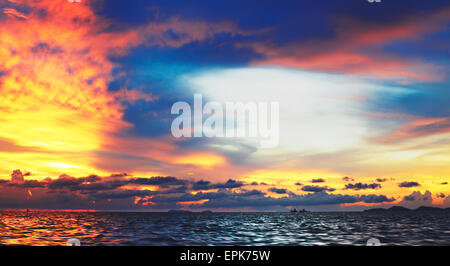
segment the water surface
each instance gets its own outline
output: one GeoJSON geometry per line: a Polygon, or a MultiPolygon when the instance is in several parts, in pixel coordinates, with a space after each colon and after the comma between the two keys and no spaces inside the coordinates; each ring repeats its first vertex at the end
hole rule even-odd
{"type": "Polygon", "coordinates": [[[365,245],[368,238],[376,237],[385,245],[450,245],[450,215],[446,213],[186,213],[155,213],[57,212],[35,211],[31,212],[1,211],[0,216],[0,244],[11,245],[64,245],[69,238],[78,238],[82,245],[210,245],[365,245]]]}

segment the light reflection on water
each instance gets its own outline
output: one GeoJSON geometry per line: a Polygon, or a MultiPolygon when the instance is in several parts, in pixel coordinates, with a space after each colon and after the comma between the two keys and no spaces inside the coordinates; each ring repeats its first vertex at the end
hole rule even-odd
{"type": "Polygon", "coordinates": [[[0,211],[0,244],[11,245],[65,245],[69,238],[78,238],[83,245],[365,245],[367,239],[374,237],[380,239],[383,244],[392,245],[450,245],[450,215],[446,213],[376,213],[226,213],[194,213],[190,214],[168,213],[120,213],[54,212],[36,211],[28,212],[0,211]]]}

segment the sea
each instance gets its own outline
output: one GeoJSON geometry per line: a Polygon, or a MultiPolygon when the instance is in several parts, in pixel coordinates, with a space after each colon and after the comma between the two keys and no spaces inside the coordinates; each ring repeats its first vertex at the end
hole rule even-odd
{"type": "Polygon", "coordinates": [[[201,213],[95,212],[40,211],[0,211],[0,245],[64,246],[69,239],[77,238],[81,245],[90,246],[106,245],[171,246],[272,246],[276,245],[299,246],[334,245],[366,245],[368,240],[374,238],[378,239],[382,245],[450,245],[450,213],[382,213],[348,212],[319,213],[315,212],[301,213],[201,213]]]}

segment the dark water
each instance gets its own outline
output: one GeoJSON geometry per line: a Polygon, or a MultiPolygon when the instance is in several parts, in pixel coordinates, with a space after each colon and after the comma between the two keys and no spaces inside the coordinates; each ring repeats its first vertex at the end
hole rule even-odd
{"type": "Polygon", "coordinates": [[[39,245],[64,245],[69,238],[78,238],[82,245],[365,245],[367,240],[372,237],[378,238],[384,245],[450,245],[450,214],[441,213],[370,214],[366,213],[207,213],[178,214],[172,213],[87,213],[65,212],[16,212],[2,211],[0,215],[0,244],[39,245]]]}

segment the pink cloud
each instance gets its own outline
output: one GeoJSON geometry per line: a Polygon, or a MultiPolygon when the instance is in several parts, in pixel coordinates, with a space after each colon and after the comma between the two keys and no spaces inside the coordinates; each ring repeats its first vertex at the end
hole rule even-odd
{"type": "Polygon", "coordinates": [[[377,142],[384,143],[392,143],[413,138],[423,137],[437,134],[448,133],[450,132],[450,118],[444,117],[438,117],[436,118],[420,118],[404,124],[395,129],[394,131],[387,135],[377,139],[377,142]]]}

